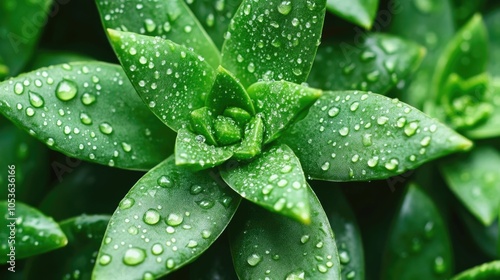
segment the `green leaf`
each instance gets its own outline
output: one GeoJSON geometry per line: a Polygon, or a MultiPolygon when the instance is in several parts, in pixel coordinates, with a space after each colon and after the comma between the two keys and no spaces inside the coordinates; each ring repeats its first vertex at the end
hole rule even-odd
{"type": "Polygon", "coordinates": [[[410,279],[448,279],[453,270],[452,263],[452,250],[450,240],[446,226],[439,212],[434,203],[418,186],[411,184],[406,193],[394,219],[390,231],[383,259],[383,266],[381,279],[395,279],[399,280],[410,279]]]}
{"type": "Polygon", "coordinates": [[[191,129],[196,133],[205,137],[205,141],[210,145],[216,145],[217,143],[215,139],[214,121],[214,117],[209,107],[202,107],[191,112],[191,129]]]}
{"type": "Polygon", "coordinates": [[[234,151],[234,158],[238,160],[247,160],[251,159],[257,155],[261,153],[264,131],[264,126],[263,121],[260,115],[256,115],[245,127],[244,136],[239,146],[236,147],[234,151]]]}
{"type": "Polygon", "coordinates": [[[198,1],[186,1],[189,7],[196,16],[212,39],[216,46],[220,49],[222,48],[225,33],[228,29],[231,19],[243,0],[196,0],[198,1]]]}
{"type": "Polygon", "coordinates": [[[353,23],[361,26],[367,29],[371,29],[374,22],[378,7],[379,3],[379,0],[327,0],[327,9],[338,16],[343,18],[353,23]]]}
{"type": "Polygon", "coordinates": [[[500,136],[500,76],[495,79],[489,81],[488,88],[485,94],[484,100],[491,106],[493,110],[485,121],[472,128],[465,131],[464,132],[465,135],[473,139],[480,139],[496,137],[500,136]]]}
{"type": "Polygon", "coordinates": [[[69,219],[82,213],[91,214],[112,214],[123,197],[123,194],[127,192],[130,188],[144,173],[102,166],[72,159],[66,157],[63,159],[55,159],[51,164],[53,174],[57,178],[58,184],[54,185],[44,197],[38,208],[43,212],[57,220],[69,219]]]}
{"type": "Polygon", "coordinates": [[[479,146],[468,153],[454,159],[446,162],[441,165],[441,170],[450,188],[457,196],[471,213],[485,225],[490,225],[498,215],[500,202],[500,179],[498,171],[498,166],[500,166],[500,152],[489,146],[479,146]]]}
{"type": "Polygon", "coordinates": [[[489,47],[488,70],[489,74],[495,77],[500,77],[500,64],[495,62],[500,61],[500,9],[498,8],[492,12],[486,15],[484,19],[488,34],[489,42],[488,49],[489,47]]]}
{"type": "Polygon", "coordinates": [[[98,255],[93,274],[93,279],[141,279],[146,276],[153,279],[169,273],[194,260],[214,242],[228,224],[239,205],[240,198],[211,173],[205,171],[194,173],[175,166],[174,159],[171,157],[151,170],[141,179],[136,183],[121,202],[111,219],[98,255]]]}
{"type": "Polygon", "coordinates": [[[314,87],[331,90],[343,90],[350,89],[369,90],[380,94],[384,94],[401,80],[407,78],[419,65],[423,58],[426,50],[414,43],[392,35],[374,33],[367,36],[363,42],[356,44],[350,41],[323,43],[319,48],[309,79],[309,84],[314,87]]]}
{"type": "Polygon", "coordinates": [[[393,14],[391,24],[389,27],[391,33],[413,41],[425,47],[427,51],[424,59],[418,71],[413,75],[411,80],[406,81],[402,95],[405,101],[418,108],[422,108],[423,103],[428,100],[432,77],[436,66],[436,62],[441,54],[447,43],[453,38],[455,30],[452,7],[449,0],[418,1],[392,0],[393,14]]]}
{"type": "Polygon", "coordinates": [[[222,114],[226,108],[231,107],[241,108],[254,116],[255,110],[251,99],[241,84],[234,76],[221,66],[217,67],[217,75],[211,91],[206,99],[206,106],[212,109],[215,116],[222,114]]]}
{"type": "Polygon", "coordinates": [[[497,260],[479,265],[469,269],[453,277],[452,280],[494,280],[500,278],[500,261],[497,260]]]}
{"type": "Polygon", "coordinates": [[[318,186],[315,190],[323,206],[323,208],[328,217],[332,229],[335,234],[335,238],[338,249],[341,267],[342,279],[358,280],[365,279],[365,268],[363,246],[360,230],[354,214],[346,198],[339,187],[325,186],[318,186]]]}
{"type": "Polygon", "coordinates": [[[457,212],[458,212],[460,219],[466,228],[468,233],[467,236],[470,236],[474,242],[475,245],[488,257],[492,259],[497,258],[498,254],[498,246],[500,243],[498,242],[499,236],[499,227],[498,220],[495,220],[490,226],[486,226],[475,217],[464,207],[460,207],[457,212]]]}
{"type": "Polygon", "coordinates": [[[175,148],[175,161],[176,165],[186,167],[192,171],[196,171],[211,168],[221,164],[233,156],[233,147],[218,147],[205,143],[204,137],[193,133],[186,129],[183,128],[178,131],[175,148]]]}
{"type": "Polygon", "coordinates": [[[326,0],[294,1],[266,1],[256,2],[252,0],[244,0],[235,15],[225,36],[225,40],[222,50],[222,65],[240,79],[241,83],[246,87],[260,80],[285,80],[290,82],[301,83],[306,80],[313,62],[322,31],[326,0]]]}
{"type": "Polygon", "coordinates": [[[173,132],[164,126],[148,109],[142,102],[120,67],[115,65],[99,62],[87,62],[60,65],[34,71],[0,83],[0,111],[8,118],[53,149],[72,157],[117,167],[132,169],[149,169],[162,160],[172,152],[173,132]]]}
{"type": "Polygon", "coordinates": [[[222,177],[226,183],[244,198],[269,210],[292,218],[306,224],[310,223],[311,219],[311,214],[310,207],[308,203],[308,194],[306,181],[299,160],[290,148],[285,145],[273,146],[251,162],[247,164],[235,162],[230,162],[221,168],[221,173],[222,177]]]}
{"type": "Polygon", "coordinates": [[[0,237],[4,241],[0,249],[0,261],[4,264],[13,259],[14,261],[44,253],[67,245],[67,239],[57,223],[51,218],[46,216],[38,210],[18,201],[10,195],[7,200],[0,201],[0,217],[2,217],[0,237]]]}
{"type": "Polygon", "coordinates": [[[305,118],[293,124],[279,140],[290,146],[299,158],[306,175],[312,178],[333,181],[349,181],[370,180],[390,177],[416,167],[427,161],[458,151],[468,150],[472,145],[470,141],[437,121],[429,117],[416,109],[397,100],[388,98],[377,94],[353,91],[325,92],[311,108],[305,118]]]}
{"type": "Polygon", "coordinates": [[[234,266],[240,279],[263,279],[267,277],[271,279],[325,279],[336,280],[340,279],[340,265],[334,236],[327,217],[316,196],[307,185],[307,191],[311,208],[311,225],[305,225],[277,214],[270,213],[259,207],[248,205],[248,211],[234,220],[240,223],[231,226],[230,231],[231,247],[234,266]]]}
{"type": "Polygon", "coordinates": [[[162,121],[175,131],[189,124],[191,111],[203,107],[207,95],[210,91],[215,78],[214,69],[200,56],[187,48],[164,39],[113,30],[108,30],[111,41],[115,48],[116,53],[128,77],[143,100],[158,117],[162,121]]]}
{"type": "Polygon", "coordinates": [[[69,279],[73,278],[82,279],[90,279],[96,256],[96,251],[98,250],[105,232],[110,216],[102,215],[83,215],[66,220],[60,223],[61,228],[68,238],[68,244],[65,248],[51,252],[50,253],[30,260],[26,274],[28,279],[35,279],[42,275],[46,278],[55,279],[69,279]],[[58,265],[54,266],[55,261],[58,265]]]}
{"type": "Polygon", "coordinates": [[[467,79],[482,73],[486,71],[488,56],[488,42],[487,31],[482,19],[481,15],[477,14],[469,20],[469,22],[459,30],[448,44],[437,62],[434,78],[432,82],[432,93],[435,97],[437,102],[441,101],[443,95],[442,91],[450,75],[454,73],[463,79],[467,79]]]}
{"type": "Polygon", "coordinates": [[[256,112],[261,114],[264,120],[265,131],[264,134],[264,143],[268,143],[274,140],[280,136],[282,132],[300,112],[309,107],[321,96],[323,91],[284,81],[277,82],[259,82],[254,84],[247,89],[250,96],[254,101],[256,105],[256,112]]]}
{"type": "Polygon", "coordinates": [[[25,0],[3,0],[0,4],[0,56],[4,61],[7,68],[3,67],[3,71],[8,70],[8,76],[13,76],[18,74],[23,68],[31,56],[40,37],[50,12],[50,8],[53,0],[41,0],[37,1],[25,0]]]}
{"type": "MultiPolygon", "coordinates": [[[[15,165],[15,194],[16,198],[26,203],[29,203],[34,205],[38,204],[43,196],[46,187],[49,181],[49,156],[48,149],[41,143],[27,133],[16,127],[11,123],[6,124],[0,124],[0,146],[2,150],[0,160],[0,165],[6,168],[10,165],[15,165]]],[[[0,197],[7,198],[10,192],[8,186],[9,173],[3,171],[0,175],[0,186],[6,186],[0,189],[0,197]]]]}
{"type": "MultiPolygon", "coordinates": [[[[220,64],[220,56],[219,51],[201,25],[183,0],[173,0],[163,1],[147,0],[143,2],[120,0],[109,1],[105,0],[96,0],[104,27],[106,28],[137,33],[154,37],[158,36],[164,39],[168,39],[187,48],[191,48],[197,53],[204,57],[210,65],[215,68],[220,64]]],[[[113,45],[115,51],[120,51],[120,45],[113,45]]]]}

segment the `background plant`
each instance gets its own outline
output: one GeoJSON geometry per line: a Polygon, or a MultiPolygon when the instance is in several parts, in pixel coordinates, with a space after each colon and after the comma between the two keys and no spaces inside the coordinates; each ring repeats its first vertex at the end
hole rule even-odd
{"type": "MultiPolygon", "coordinates": [[[[229,20],[239,6],[239,1],[172,2],[166,15],[141,3],[126,3],[125,14],[103,2],[100,7],[105,26],[150,35],[173,34],[172,41],[192,47],[193,51],[172,43],[125,33],[111,32],[111,40],[133,85],[118,66],[97,62],[74,63],[37,71],[4,84],[3,113],[52,148],[78,158],[116,167],[148,170],[172,152],[175,135],[151,114],[147,106],[162,119],[177,117],[165,122],[176,131],[180,116],[190,120],[187,114],[165,114],[163,102],[148,96],[141,88],[148,85],[153,92],[154,70],[162,61],[148,60],[143,64],[137,55],[140,71],[132,70],[132,45],[137,37],[151,45],[163,44],[181,56],[191,57],[190,63],[217,76],[216,83],[240,97],[246,88],[254,100],[270,97],[258,92],[287,92],[308,97],[311,103],[320,93],[297,84],[264,82],[247,88],[260,78],[304,82],[312,55],[286,60],[292,52],[274,59],[265,59],[269,45],[280,49],[280,34],[288,45],[314,43],[301,49],[314,53],[315,40],[300,40],[305,33],[273,33],[272,28],[288,30],[284,21],[262,18],[271,33],[259,32],[262,40],[248,41],[250,33],[230,32],[229,20]],[[224,40],[237,43],[223,46],[222,65],[230,70],[218,69],[218,53],[224,40]],[[105,111],[91,106],[103,103],[113,105],[105,111]],[[99,135],[99,141],[92,143],[92,132],[99,135]],[[232,73],[243,85],[236,88],[232,73]],[[145,104],[137,98],[136,90],[144,96],[145,104]],[[242,41],[255,52],[243,55],[247,47],[242,41]],[[199,63],[198,54],[207,58],[199,63]]],[[[328,271],[337,275],[341,264],[344,278],[397,278],[409,276],[442,278],[495,257],[492,244],[496,242],[498,148],[494,141],[477,140],[475,148],[458,160],[452,157],[443,162],[435,161],[454,194],[450,193],[431,165],[383,181],[336,185],[311,180],[335,233],[336,245],[327,237],[322,244],[308,241],[317,237],[300,231],[309,228],[280,216],[271,216],[243,201],[238,216],[230,229],[235,267],[239,274],[282,275],[310,276],[328,271]],[[298,259],[281,259],[300,243],[315,245],[321,251],[331,254],[338,249],[340,257],[330,256],[334,269],[321,256],[305,261],[300,270],[279,272],[281,263],[292,263],[298,259]],[[484,252],[468,259],[456,244],[457,237],[484,252]],[[262,229],[276,223],[296,234],[295,238],[274,228],[264,231],[277,236],[262,236],[262,229]],[[474,232],[475,239],[460,236],[452,219],[474,232]],[[365,274],[363,250],[367,260],[377,260],[384,251],[383,263],[367,261],[365,274]],[[290,238],[277,242],[265,243],[285,235],[290,238]],[[251,245],[256,242],[263,248],[261,253],[251,245]],[[403,187],[412,178],[419,183],[403,187]],[[241,236],[241,227],[251,233],[241,236]],[[392,219],[387,239],[387,224],[392,219]]],[[[484,3],[471,4],[421,1],[379,3],[378,18],[376,1],[360,3],[358,12],[353,15],[328,2],[327,8],[360,25],[415,40],[426,48],[392,35],[372,34],[334,18],[326,21],[323,41],[308,79],[309,85],[326,90],[369,90],[398,97],[440,119],[472,139],[492,139],[498,135],[496,83],[494,58],[497,54],[495,15],[488,15],[485,21],[476,13],[484,3]],[[409,76],[418,66],[426,51],[426,56],[415,75],[409,76]],[[337,31],[328,26],[346,26],[337,31]],[[327,42],[331,32],[335,40],[327,42]]],[[[244,173],[287,143],[298,158],[306,174],[315,179],[349,181],[378,179],[399,174],[454,148],[444,141],[449,137],[430,134],[452,132],[412,110],[410,116],[419,120],[418,124],[400,116],[396,119],[380,110],[392,106],[406,115],[407,106],[376,95],[350,92],[324,92],[308,113],[292,123],[273,144],[264,147],[264,154],[248,165],[226,166],[233,174],[244,173]],[[387,141],[386,137],[395,131],[411,141],[387,141]],[[407,154],[390,157],[392,150],[400,151],[399,145],[405,145],[407,154]],[[324,130],[338,133],[337,138],[323,138],[324,130]],[[353,119],[356,114],[373,115],[373,119],[353,119]],[[344,141],[343,135],[358,141],[344,141]],[[365,168],[360,168],[357,162],[366,162],[365,168]],[[379,149],[382,155],[368,154],[379,149]],[[339,106],[332,106],[338,96],[339,106]],[[328,121],[327,116],[341,121],[328,121]],[[309,141],[314,137],[323,141],[309,141]]],[[[169,159],[140,180],[125,199],[120,200],[140,174],[90,165],[47,150],[2,119],[2,140],[8,148],[5,159],[19,166],[17,197],[59,220],[86,213],[110,214],[122,200],[114,218],[126,224],[119,212],[136,202],[135,211],[144,219],[143,230],[152,230],[159,212],[167,211],[158,202],[162,197],[176,195],[182,205],[194,192],[200,211],[182,215],[164,215],[167,234],[190,219],[221,217],[221,213],[234,211],[239,197],[222,187],[221,193],[186,185],[189,181],[220,182],[215,171],[203,171],[195,177],[178,170],[169,159]],[[49,166],[53,169],[52,180],[61,182],[40,202],[39,192],[43,194],[49,166]],[[78,191],[80,204],[61,202],[76,200],[71,191],[78,191]],[[99,174],[109,174],[110,184],[99,178],[99,174]],[[180,180],[185,187],[169,189],[180,180]],[[159,193],[147,185],[165,187],[159,193]],[[36,185],[29,181],[30,177],[40,179],[36,185]],[[92,189],[101,190],[97,198],[92,189]]],[[[94,261],[107,263],[105,254],[96,255],[109,216],[86,216],[57,223],[47,220],[54,233],[40,236],[24,234],[22,238],[27,256],[68,244],[63,250],[53,251],[68,264],[52,274],[62,277],[89,277],[94,261]],[[91,261],[82,264],[76,261],[84,256],[91,261]]],[[[3,63],[0,72],[7,76],[15,76],[27,61],[43,25],[43,20],[32,24],[36,32],[25,33],[28,27],[7,21],[2,23],[5,49],[17,44],[23,55],[14,63],[9,61],[13,50],[2,51],[3,63]]],[[[148,256],[148,271],[135,267],[130,271],[146,278],[169,271],[180,263],[177,259],[164,259],[164,248],[151,243],[151,251],[123,250],[111,257],[134,262],[144,254],[148,256]]],[[[193,276],[227,273],[227,258],[214,258],[218,250],[226,251],[224,234],[193,266],[193,276]]],[[[88,58],[73,54],[47,53],[31,62],[33,68],[88,58]]],[[[289,25],[308,30],[307,21],[294,22],[295,3],[286,1],[273,4],[274,15],[288,16],[289,25]]],[[[259,5],[242,3],[235,27],[257,28],[245,18],[258,15],[259,5]]],[[[31,258],[24,272],[28,277],[44,270],[43,258],[31,258]]],[[[126,227],[128,234],[119,234],[135,244],[134,235],[146,242],[146,234],[136,225],[126,227]]],[[[44,16],[57,19],[58,10],[68,3],[54,3],[50,12],[48,2],[41,3],[44,16]]],[[[176,240],[171,242],[187,243],[185,250],[195,252],[204,246],[199,240],[176,240]]],[[[16,2],[6,0],[2,12],[13,15],[3,19],[15,19],[16,2]]],[[[18,209],[28,219],[42,214],[19,202],[18,209]]],[[[200,78],[196,83],[174,84],[182,88],[198,87],[204,83],[200,75],[192,75],[189,80],[200,78]]],[[[100,53],[85,53],[98,59],[114,59],[109,50],[100,53]]],[[[156,84],[156,89],[175,88],[171,78],[156,84]]],[[[142,47],[135,48],[145,59],[154,52],[142,47]]],[[[212,97],[217,94],[206,80],[203,90],[212,97]]],[[[485,266],[486,273],[497,273],[496,262],[485,266]]],[[[309,201],[313,212],[323,213],[314,199],[309,201]]],[[[306,8],[320,9],[320,3],[306,2],[306,8]]],[[[203,103],[189,100],[177,103],[198,106],[203,103]]],[[[25,232],[29,232],[31,224],[18,221],[25,232]]],[[[226,181],[242,180],[221,172],[226,181]]],[[[209,244],[217,236],[204,232],[209,244]]],[[[460,140],[455,148],[465,148],[467,142],[460,140]]],[[[297,113],[308,105],[298,101],[297,113]]],[[[181,257],[181,262],[192,260],[189,255],[181,257]]],[[[56,49],[62,44],[44,43],[56,49]]],[[[59,42],[54,37],[44,42],[59,42]]],[[[261,111],[272,110],[262,105],[261,111]]],[[[119,264],[118,271],[127,267],[119,264]]],[[[26,14],[29,8],[20,8],[26,14]]]]}

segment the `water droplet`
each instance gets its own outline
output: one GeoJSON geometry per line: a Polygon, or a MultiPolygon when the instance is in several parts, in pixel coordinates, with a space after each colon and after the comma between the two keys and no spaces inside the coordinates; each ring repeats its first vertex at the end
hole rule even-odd
{"type": "Polygon", "coordinates": [[[104,122],[99,125],[99,130],[104,134],[108,135],[112,133],[113,131],[113,130],[112,126],[108,123],[104,122]]]}
{"type": "Polygon", "coordinates": [[[213,13],[211,13],[207,16],[206,21],[207,26],[211,27],[213,26],[215,22],[215,18],[213,13]]]}
{"type": "Polygon", "coordinates": [[[125,142],[122,142],[121,144],[123,151],[128,152],[130,152],[132,148],[131,145],[125,142]]]}
{"type": "Polygon", "coordinates": [[[130,198],[126,198],[122,200],[119,205],[119,208],[122,210],[128,209],[134,205],[135,201],[134,199],[130,198]]]}
{"type": "Polygon", "coordinates": [[[279,12],[280,13],[284,15],[285,15],[289,14],[292,8],[291,1],[282,1],[278,6],[278,8],[277,8],[279,12]]]}
{"type": "Polygon", "coordinates": [[[180,225],[183,221],[183,217],[184,216],[180,215],[174,213],[170,213],[172,214],[169,214],[166,220],[166,223],[171,226],[176,226],[180,225]]]}
{"type": "Polygon", "coordinates": [[[192,195],[196,195],[202,192],[203,191],[203,187],[199,185],[192,185],[190,189],[190,192],[192,195]]]}
{"type": "Polygon", "coordinates": [[[96,99],[97,98],[93,95],[88,93],[84,93],[81,98],[82,103],[85,105],[90,105],[94,103],[96,99]]]}
{"type": "Polygon", "coordinates": [[[339,129],[339,134],[342,136],[347,136],[349,133],[349,128],[347,127],[341,127],[343,128],[339,129]]]}
{"type": "Polygon", "coordinates": [[[247,263],[251,266],[253,267],[257,265],[262,259],[263,258],[259,255],[254,253],[255,254],[250,255],[247,259],[247,263]]]}
{"type": "Polygon", "coordinates": [[[381,116],[377,118],[377,122],[379,125],[383,125],[386,124],[389,119],[389,118],[385,116],[381,116]]]}
{"type": "Polygon", "coordinates": [[[210,237],[211,235],[211,231],[207,230],[203,230],[202,233],[201,232],[203,238],[206,239],[210,237]]]}
{"type": "Polygon", "coordinates": [[[288,181],[284,179],[280,179],[282,180],[279,180],[277,184],[279,188],[280,187],[285,187],[288,183],[288,181]]]}
{"type": "Polygon", "coordinates": [[[355,271],[349,271],[351,272],[347,273],[346,278],[349,279],[354,279],[356,275],[355,271]]]}
{"type": "Polygon", "coordinates": [[[378,70],[374,70],[376,71],[373,71],[367,74],[366,79],[370,82],[376,82],[379,80],[380,72],[378,70]]]}
{"type": "Polygon", "coordinates": [[[404,133],[409,137],[415,135],[416,132],[419,127],[419,125],[417,121],[414,121],[407,124],[404,129],[404,133]]]}
{"type": "Polygon", "coordinates": [[[198,243],[194,240],[190,240],[187,245],[188,248],[194,248],[198,246],[198,243]]]}
{"type": "Polygon", "coordinates": [[[443,258],[440,256],[439,256],[435,258],[434,263],[434,269],[435,273],[440,274],[444,273],[447,269],[443,258]]]}
{"type": "Polygon", "coordinates": [[[112,259],[112,257],[106,254],[103,254],[99,259],[99,264],[104,266],[110,263],[112,259]]]}
{"type": "Polygon", "coordinates": [[[137,248],[129,248],[125,253],[123,259],[124,264],[132,266],[138,265],[144,261],[146,257],[146,254],[144,250],[137,248]]]}
{"type": "Polygon", "coordinates": [[[420,142],[421,146],[425,147],[429,145],[431,141],[431,137],[429,136],[425,136],[420,142]]]}
{"type": "Polygon", "coordinates": [[[303,235],[300,240],[302,244],[304,244],[308,242],[310,238],[310,236],[308,235],[303,235]]]}
{"type": "Polygon", "coordinates": [[[268,195],[273,190],[274,186],[269,184],[270,185],[267,185],[262,188],[262,192],[264,195],[268,195]]]}
{"type": "Polygon", "coordinates": [[[299,68],[295,68],[293,69],[292,70],[293,74],[297,76],[303,75],[301,74],[303,73],[302,70],[299,68]]]}
{"type": "Polygon", "coordinates": [[[281,211],[284,207],[286,203],[286,199],[282,197],[283,198],[278,199],[278,201],[273,205],[273,209],[276,211],[281,211]]]}
{"type": "Polygon", "coordinates": [[[413,2],[416,8],[421,12],[425,14],[430,13],[438,9],[439,7],[439,3],[437,3],[433,0],[414,0],[413,2]]]}
{"type": "Polygon", "coordinates": [[[214,202],[213,200],[207,199],[202,199],[204,200],[197,201],[197,203],[201,208],[205,209],[209,209],[213,207],[215,203],[214,202]]]}
{"type": "Polygon", "coordinates": [[[152,246],[151,251],[154,255],[158,255],[162,254],[164,250],[162,245],[159,243],[157,243],[152,246]]]}
{"type": "Polygon", "coordinates": [[[298,271],[290,273],[286,276],[286,280],[304,280],[305,278],[305,272],[303,271],[298,271]]]}
{"type": "Polygon", "coordinates": [[[156,279],[154,275],[152,273],[148,272],[144,273],[142,280],[152,280],[156,279]]]}
{"type": "Polygon", "coordinates": [[[162,175],[162,176],[158,178],[157,182],[159,186],[164,188],[168,188],[173,186],[173,184],[172,180],[168,177],[164,175],[162,175]]]}
{"type": "Polygon", "coordinates": [[[24,90],[24,86],[20,83],[16,83],[14,86],[14,90],[15,94],[19,94],[18,95],[22,94],[24,90]]]}
{"type": "Polygon", "coordinates": [[[330,162],[324,162],[324,163],[321,167],[321,168],[323,171],[327,171],[330,167],[330,162]]]}
{"type": "Polygon", "coordinates": [[[386,169],[391,171],[394,170],[398,167],[399,161],[397,159],[393,158],[394,159],[390,159],[389,161],[384,164],[386,165],[384,165],[386,169]]]}
{"type": "Polygon", "coordinates": [[[127,231],[129,234],[133,235],[137,235],[139,231],[137,227],[134,226],[130,226],[127,231]]]}
{"type": "Polygon", "coordinates": [[[147,32],[151,33],[152,32],[156,29],[156,25],[154,21],[151,19],[145,19],[144,23],[145,29],[146,27],[147,32]]]}
{"type": "Polygon", "coordinates": [[[397,119],[396,126],[400,128],[403,128],[405,126],[406,122],[406,118],[402,117],[401,117],[397,119]]]}
{"type": "Polygon", "coordinates": [[[375,167],[378,163],[379,159],[380,158],[376,156],[374,157],[369,159],[367,163],[369,167],[375,167]]]}
{"type": "Polygon", "coordinates": [[[325,273],[329,270],[328,269],[325,265],[321,264],[319,264],[317,265],[318,271],[320,271],[321,273],[325,273]]]}
{"type": "Polygon", "coordinates": [[[73,99],[76,95],[78,91],[78,89],[76,83],[72,81],[68,80],[62,80],[58,85],[56,89],[56,94],[57,98],[63,101],[68,101],[73,99]]]}
{"type": "Polygon", "coordinates": [[[359,155],[355,154],[357,155],[353,155],[351,159],[352,162],[355,163],[359,160],[359,155]]]}
{"type": "Polygon", "coordinates": [[[190,33],[192,31],[192,27],[190,25],[186,25],[184,28],[184,30],[186,33],[190,33]]]}
{"type": "Polygon", "coordinates": [[[330,117],[334,117],[338,115],[340,111],[340,109],[336,107],[332,107],[328,112],[328,114],[330,117]]]}
{"type": "Polygon", "coordinates": [[[339,257],[340,261],[342,264],[346,264],[350,262],[350,257],[347,251],[340,251],[339,253],[339,257]]]}
{"type": "Polygon", "coordinates": [[[350,109],[350,110],[354,112],[355,111],[357,110],[359,106],[359,102],[355,102],[351,104],[350,109]]]}
{"type": "Polygon", "coordinates": [[[159,212],[157,210],[153,209],[150,209],[146,211],[143,217],[143,221],[147,224],[152,225],[157,224],[160,220],[161,217],[159,212]]]}
{"type": "Polygon", "coordinates": [[[431,221],[429,221],[425,224],[424,229],[424,234],[427,239],[429,239],[433,237],[434,235],[434,223],[431,221]]]}
{"type": "Polygon", "coordinates": [[[175,267],[175,263],[173,259],[169,258],[166,263],[166,267],[169,269],[173,269],[175,267]]]}
{"type": "Polygon", "coordinates": [[[48,138],[46,142],[47,145],[49,146],[53,146],[55,142],[53,138],[48,138]]]}
{"type": "Polygon", "coordinates": [[[372,144],[372,134],[371,134],[368,133],[363,135],[362,142],[365,147],[371,146],[372,144]]]}
{"type": "Polygon", "coordinates": [[[255,69],[255,67],[254,63],[249,63],[249,66],[248,64],[247,69],[250,73],[254,73],[255,69]]]}
{"type": "Polygon", "coordinates": [[[92,124],[92,120],[89,116],[88,114],[82,112],[81,114],[80,112],[80,119],[83,124],[88,125],[92,124]]]}
{"type": "Polygon", "coordinates": [[[368,51],[364,51],[361,55],[360,59],[365,62],[373,59],[376,57],[375,53],[368,51]]]}

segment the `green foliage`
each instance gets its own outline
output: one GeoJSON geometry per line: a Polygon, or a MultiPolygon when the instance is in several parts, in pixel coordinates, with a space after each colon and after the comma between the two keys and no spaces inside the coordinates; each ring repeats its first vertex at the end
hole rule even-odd
{"type": "Polygon", "coordinates": [[[9,170],[0,172],[0,205],[4,223],[0,230],[1,239],[17,241],[0,246],[4,262],[14,259],[21,278],[74,279],[288,279],[449,279],[460,272],[454,279],[495,279],[498,274],[498,247],[500,136],[499,6],[492,1],[430,0],[395,1],[259,0],[96,0],[96,7],[84,1],[6,0],[0,4],[0,114],[0,163],[9,170]]]}

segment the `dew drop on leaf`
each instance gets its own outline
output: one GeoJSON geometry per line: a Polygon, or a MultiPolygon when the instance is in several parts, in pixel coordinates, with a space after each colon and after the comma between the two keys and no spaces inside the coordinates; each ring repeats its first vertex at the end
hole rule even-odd
{"type": "Polygon", "coordinates": [[[109,123],[105,122],[104,122],[99,125],[99,130],[104,134],[108,135],[112,133],[113,132],[113,128],[112,127],[109,123]]]}
{"type": "Polygon", "coordinates": [[[251,266],[255,266],[259,264],[262,259],[263,258],[259,255],[254,253],[255,254],[250,255],[247,259],[247,263],[251,266]]]}
{"type": "Polygon", "coordinates": [[[56,97],[62,101],[68,101],[73,99],[76,95],[78,91],[78,89],[76,83],[72,81],[68,80],[62,80],[58,85],[56,89],[56,97]]]}
{"type": "Polygon", "coordinates": [[[103,254],[99,259],[99,264],[104,266],[105,265],[109,264],[111,262],[112,258],[112,257],[106,254],[103,254]]]}
{"type": "Polygon", "coordinates": [[[135,201],[134,199],[130,198],[126,198],[124,199],[120,202],[119,207],[122,211],[123,210],[131,208],[134,205],[135,201]]]}
{"type": "Polygon", "coordinates": [[[152,225],[157,224],[160,220],[161,217],[159,212],[157,210],[153,209],[150,209],[146,211],[143,217],[143,221],[147,224],[152,225]]]}
{"type": "Polygon", "coordinates": [[[128,248],[123,257],[123,263],[130,266],[134,266],[140,264],[145,261],[146,255],[146,254],[144,250],[138,248],[132,247],[134,248],[128,248]]]}
{"type": "Polygon", "coordinates": [[[44,105],[44,101],[42,97],[38,94],[34,92],[30,91],[29,92],[29,101],[32,106],[36,108],[39,108],[43,106],[44,105]]]}

